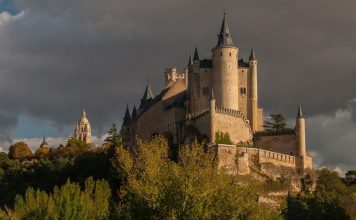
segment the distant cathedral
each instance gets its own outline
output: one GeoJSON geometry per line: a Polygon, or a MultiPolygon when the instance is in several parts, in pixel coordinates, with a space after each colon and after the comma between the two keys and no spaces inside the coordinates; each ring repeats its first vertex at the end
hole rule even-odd
{"type": "Polygon", "coordinates": [[[83,109],[82,115],[76,126],[74,134],[74,138],[78,140],[82,140],[83,141],[87,144],[91,144],[91,128],[90,123],[86,115],[86,113],[83,109]]]}
{"type": "Polygon", "coordinates": [[[234,44],[224,15],[216,46],[211,51],[211,58],[200,59],[197,47],[193,56],[189,56],[188,65],[179,73],[176,68],[167,68],[164,73],[165,87],[160,94],[154,96],[149,83],[146,88],[138,109],[134,107],[131,114],[127,106],[121,130],[123,142],[127,147],[134,146],[136,137],[146,140],[156,134],[163,134],[173,144],[179,145],[192,142],[195,138],[205,139],[212,145],[216,144],[216,138],[218,134],[225,133],[229,134],[232,145],[216,145],[219,159],[219,167],[227,167],[235,173],[246,173],[246,161],[252,163],[251,155],[258,157],[258,163],[263,164],[269,162],[282,166],[300,170],[312,169],[312,158],[307,155],[305,139],[305,123],[301,108],[299,106],[295,129],[264,130],[263,108],[258,107],[257,58],[252,48],[248,61],[239,58],[238,49],[234,44]]]}

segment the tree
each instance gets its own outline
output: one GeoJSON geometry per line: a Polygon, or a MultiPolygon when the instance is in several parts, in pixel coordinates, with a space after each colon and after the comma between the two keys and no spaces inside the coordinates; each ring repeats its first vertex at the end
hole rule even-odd
{"type": "Polygon", "coordinates": [[[285,119],[283,115],[279,113],[280,114],[271,114],[269,115],[270,121],[265,121],[265,123],[264,127],[268,129],[279,130],[284,129],[286,128],[286,124],[285,119]]]}
{"type": "Polygon", "coordinates": [[[356,170],[349,170],[351,171],[347,171],[345,175],[345,183],[348,185],[352,185],[356,184],[356,170]]]}
{"type": "Polygon", "coordinates": [[[31,150],[29,148],[27,144],[23,142],[18,142],[11,146],[10,145],[8,156],[12,159],[16,159],[21,160],[28,159],[32,158],[33,154],[31,150]]]}
{"type": "Polygon", "coordinates": [[[117,218],[138,219],[251,219],[267,219],[278,216],[274,211],[268,210],[258,204],[257,199],[257,195],[252,186],[248,185],[243,186],[236,183],[235,176],[219,173],[216,168],[214,151],[211,147],[205,150],[203,146],[196,143],[191,146],[183,146],[180,150],[178,163],[171,161],[168,156],[168,143],[163,137],[157,136],[148,142],[137,140],[137,151],[134,155],[122,146],[116,147],[116,157],[117,168],[121,170],[123,182],[119,190],[120,202],[118,206],[118,214],[117,218]]]}
{"type": "Polygon", "coordinates": [[[232,142],[230,138],[229,133],[225,132],[227,133],[224,133],[219,131],[215,133],[215,143],[218,144],[232,144],[232,142]]]}
{"type": "Polygon", "coordinates": [[[14,210],[8,209],[7,208],[6,213],[0,211],[0,217],[6,215],[12,219],[64,219],[62,220],[71,219],[88,219],[86,220],[106,219],[109,215],[109,204],[111,193],[108,183],[103,180],[95,181],[91,178],[87,178],[83,192],[78,184],[72,183],[68,180],[66,184],[61,187],[54,187],[53,193],[49,193],[39,190],[35,190],[32,188],[28,188],[24,196],[18,195],[15,200],[14,210]]]}
{"type": "Polygon", "coordinates": [[[50,149],[47,147],[42,147],[38,148],[35,152],[35,154],[34,154],[36,158],[40,158],[45,157],[49,155],[50,149]]]}

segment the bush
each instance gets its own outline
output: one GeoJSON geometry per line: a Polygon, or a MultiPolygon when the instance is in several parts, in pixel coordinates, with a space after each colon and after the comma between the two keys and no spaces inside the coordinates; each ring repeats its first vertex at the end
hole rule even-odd
{"type": "MultiPolygon", "coordinates": [[[[92,220],[101,219],[106,219],[109,215],[109,204],[111,193],[108,183],[104,180],[100,181],[95,181],[89,177],[85,183],[85,187],[83,192],[78,184],[72,183],[68,180],[66,184],[59,188],[55,187],[52,193],[47,194],[46,192],[29,188],[27,190],[24,197],[20,196],[16,196],[14,210],[7,209],[7,215],[14,219],[94,219],[92,220]]],[[[4,213],[0,213],[0,216],[5,214],[4,213]]]]}
{"type": "Polygon", "coordinates": [[[21,160],[28,159],[32,158],[33,154],[31,150],[29,148],[27,144],[23,142],[18,142],[11,146],[10,145],[8,156],[12,159],[17,159],[21,160]]]}

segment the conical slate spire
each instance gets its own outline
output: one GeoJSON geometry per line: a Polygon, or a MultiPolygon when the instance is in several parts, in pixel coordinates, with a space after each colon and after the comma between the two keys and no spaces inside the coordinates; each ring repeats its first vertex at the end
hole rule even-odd
{"type": "Polygon", "coordinates": [[[155,97],[154,96],[151,89],[150,83],[148,81],[148,83],[145,90],[143,97],[141,100],[140,107],[139,107],[140,109],[145,108],[147,108],[150,100],[151,100],[155,97]]]}
{"type": "Polygon", "coordinates": [[[190,54],[188,63],[188,67],[191,66],[192,66],[192,54],[190,54]]]}
{"type": "Polygon", "coordinates": [[[199,60],[198,50],[196,46],[195,49],[193,61],[194,59],[194,61],[199,60]]]}
{"type": "Polygon", "coordinates": [[[251,51],[249,58],[249,60],[256,60],[255,51],[254,53],[254,48],[252,48],[251,51]]]}
{"type": "Polygon", "coordinates": [[[84,119],[86,116],[86,114],[85,109],[83,109],[82,116],[84,119]]]}
{"type": "Polygon", "coordinates": [[[134,104],[133,110],[131,115],[131,119],[134,119],[136,117],[137,113],[136,107],[134,104]]]}
{"type": "Polygon", "coordinates": [[[125,115],[123,121],[123,126],[126,126],[131,124],[131,118],[129,109],[128,104],[126,110],[125,115]]]}
{"type": "Polygon", "coordinates": [[[144,94],[143,99],[150,100],[148,99],[153,99],[154,97],[151,87],[149,81],[148,83],[145,90],[144,94]]]}
{"type": "Polygon", "coordinates": [[[221,27],[220,32],[218,36],[218,41],[217,46],[234,46],[232,39],[232,37],[230,33],[226,19],[226,15],[224,12],[224,15],[221,27]]]}
{"type": "Polygon", "coordinates": [[[303,117],[303,114],[301,105],[299,105],[298,109],[297,118],[303,117]]]}

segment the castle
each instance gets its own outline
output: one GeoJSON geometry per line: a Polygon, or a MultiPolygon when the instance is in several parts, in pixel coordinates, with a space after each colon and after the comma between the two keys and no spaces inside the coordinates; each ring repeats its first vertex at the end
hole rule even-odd
{"type": "Polygon", "coordinates": [[[146,141],[155,134],[164,134],[172,144],[180,145],[191,142],[195,138],[203,138],[216,148],[219,168],[226,169],[231,173],[244,174],[249,173],[252,164],[265,171],[270,163],[281,169],[286,168],[301,172],[312,168],[312,158],[307,155],[305,136],[305,120],[300,106],[296,118],[296,125],[294,129],[264,130],[263,108],[258,105],[258,69],[257,58],[252,48],[248,62],[238,58],[238,49],[234,44],[224,15],[216,46],[211,51],[211,59],[200,59],[197,48],[195,48],[194,57],[190,56],[187,67],[181,72],[174,68],[167,68],[164,73],[165,87],[161,93],[154,97],[149,83],[146,88],[138,109],[134,107],[131,114],[127,106],[121,130],[123,143],[128,147],[134,145],[136,136],[146,141]],[[233,144],[225,145],[216,143],[217,134],[228,134],[233,144]]]}

